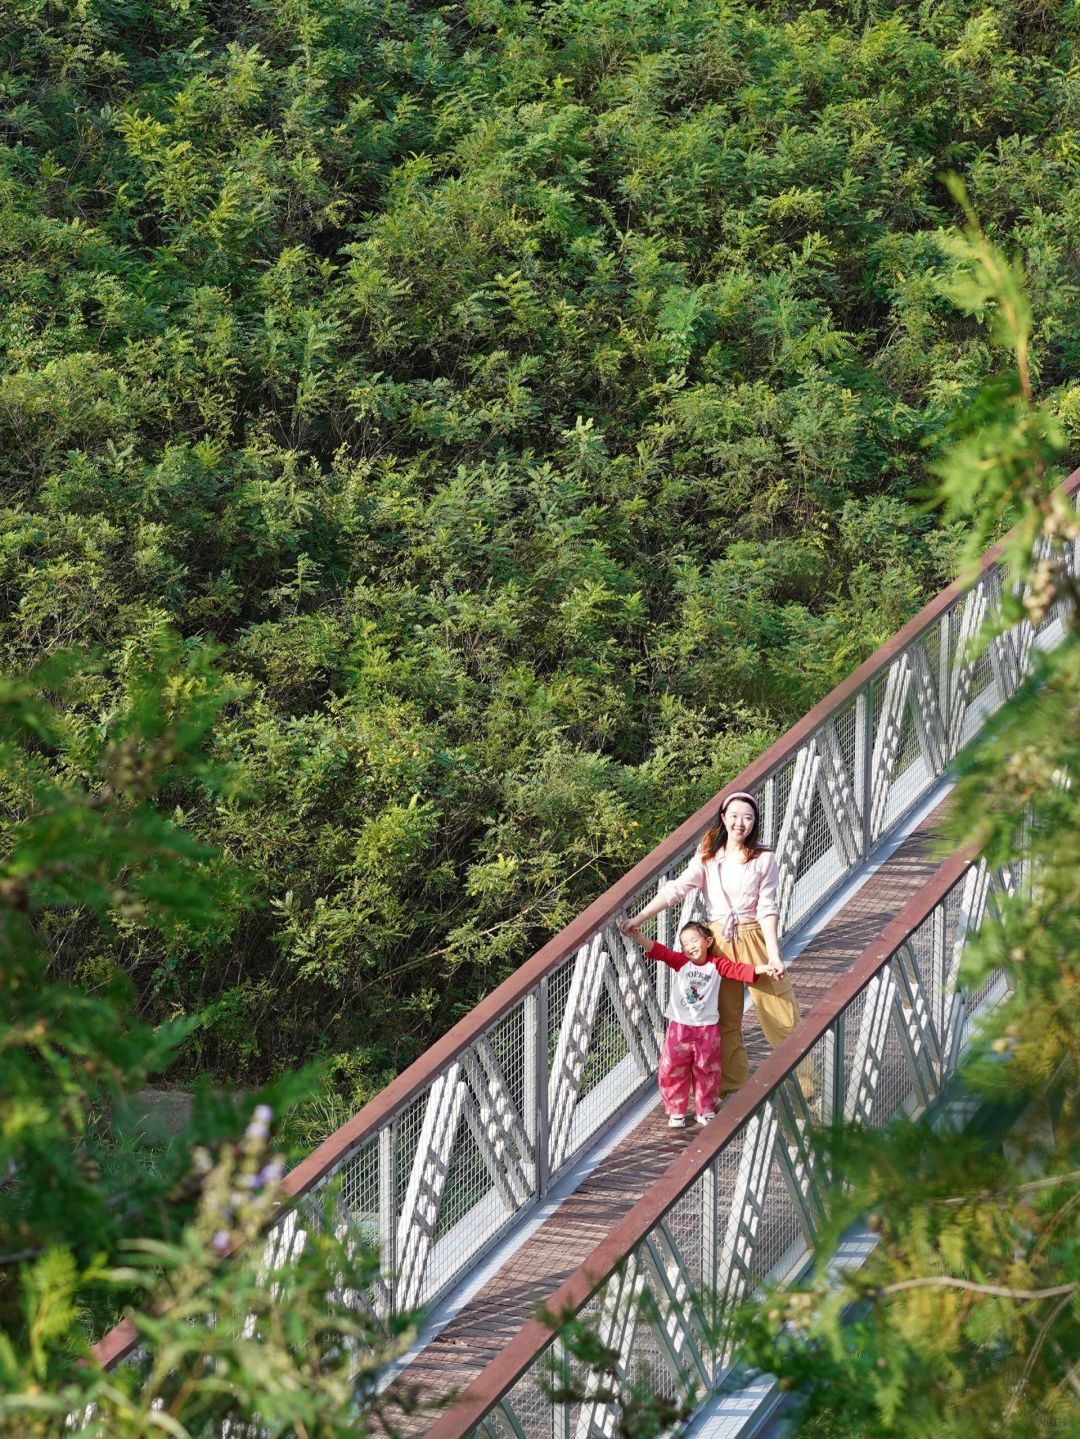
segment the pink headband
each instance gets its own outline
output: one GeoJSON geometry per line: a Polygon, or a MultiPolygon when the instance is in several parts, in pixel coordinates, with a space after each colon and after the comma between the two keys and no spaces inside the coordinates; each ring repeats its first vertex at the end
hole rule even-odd
{"type": "Polygon", "coordinates": [[[726,797],[723,801],[720,808],[720,813],[723,814],[731,803],[736,800],[743,800],[749,803],[757,814],[759,810],[758,803],[752,794],[745,792],[736,792],[726,797]]]}

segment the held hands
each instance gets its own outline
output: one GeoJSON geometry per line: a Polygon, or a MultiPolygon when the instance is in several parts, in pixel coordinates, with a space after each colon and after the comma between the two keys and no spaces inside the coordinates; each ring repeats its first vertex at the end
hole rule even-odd
{"type": "Polygon", "coordinates": [[[775,962],[771,962],[767,964],[760,964],[755,966],[755,974],[768,976],[770,979],[779,980],[783,978],[784,972],[784,966],[775,962]]]}

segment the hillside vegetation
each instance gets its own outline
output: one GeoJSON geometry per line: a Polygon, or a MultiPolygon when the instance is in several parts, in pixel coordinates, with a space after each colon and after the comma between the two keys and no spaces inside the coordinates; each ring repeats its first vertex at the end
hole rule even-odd
{"type": "MultiPolygon", "coordinates": [[[[954,264],[941,237],[957,213],[938,175],[958,171],[988,232],[1021,259],[1035,315],[1041,381],[1069,443],[1080,435],[1076,274],[1080,210],[1080,76],[1072,66],[1078,12],[1068,3],[839,3],[817,9],[733,0],[582,0],[444,5],[369,0],[4,0],[0,68],[0,657],[16,673],[57,649],[96,650],[67,718],[66,779],[85,777],[136,672],[174,651],[177,694],[206,683],[205,649],[229,693],[212,745],[226,788],[183,779],[164,797],[167,810],[248,877],[216,930],[162,941],[120,896],[108,941],[70,912],[49,922],[56,974],[91,988],[128,976],[147,1019],[202,1013],[185,1064],[248,1083],[318,1052],[335,1055],[341,1090],[360,1098],[406,1061],[803,711],[953,575],[961,532],[920,512],[932,444],[996,365],[982,330],[940,293],[954,264]]],[[[17,817],[25,793],[0,779],[0,809],[17,817]]]]}

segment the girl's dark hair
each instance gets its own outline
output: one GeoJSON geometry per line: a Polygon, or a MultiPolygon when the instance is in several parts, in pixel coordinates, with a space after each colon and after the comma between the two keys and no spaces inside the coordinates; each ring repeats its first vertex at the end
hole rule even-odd
{"type": "Polygon", "coordinates": [[[767,848],[759,842],[760,830],[760,816],[757,802],[741,794],[729,798],[722,803],[715,822],[705,834],[701,844],[701,858],[707,862],[727,847],[728,832],[724,819],[724,813],[729,804],[736,798],[750,805],[754,812],[754,823],[745,842],[745,846],[751,860],[767,848]]]}
{"type": "Polygon", "coordinates": [[[708,941],[710,950],[715,946],[715,938],[711,930],[707,924],[699,921],[689,921],[682,925],[679,931],[680,937],[688,929],[699,931],[708,941]]]}

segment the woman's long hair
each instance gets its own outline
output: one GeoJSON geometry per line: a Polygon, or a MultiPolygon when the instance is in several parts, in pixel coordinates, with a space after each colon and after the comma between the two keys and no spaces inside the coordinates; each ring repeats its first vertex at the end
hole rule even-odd
{"type": "Polygon", "coordinates": [[[754,823],[744,843],[750,860],[755,859],[766,847],[760,843],[760,815],[757,802],[741,794],[737,796],[731,796],[722,803],[715,822],[706,832],[701,843],[701,858],[706,861],[713,859],[719,852],[726,849],[728,833],[724,818],[724,813],[728,805],[736,798],[750,804],[754,812],[754,823]]]}

